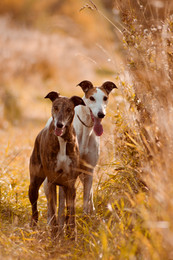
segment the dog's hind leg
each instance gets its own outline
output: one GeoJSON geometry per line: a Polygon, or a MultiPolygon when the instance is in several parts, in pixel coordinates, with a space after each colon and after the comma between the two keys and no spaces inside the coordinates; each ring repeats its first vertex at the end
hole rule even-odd
{"type": "Polygon", "coordinates": [[[35,142],[34,149],[31,156],[30,161],[29,167],[30,175],[29,195],[29,199],[32,206],[32,212],[31,225],[34,226],[37,224],[38,218],[37,202],[39,194],[38,193],[39,189],[45,178],[45,176],[42,165],[40,156],[39,147],[39,140],[40,136],[38,135],[35,142]]]}
{"type": "Polygon", "coordinates": [[[40,187],[44,180],[44,178],[33,175],[32,174],[30,178],[29,193],[29,199],[32,206],[32,212],[31,225],[34,226],[37,224],[38,218],[37,202],[38,198],[38,192],[40,187]]]}

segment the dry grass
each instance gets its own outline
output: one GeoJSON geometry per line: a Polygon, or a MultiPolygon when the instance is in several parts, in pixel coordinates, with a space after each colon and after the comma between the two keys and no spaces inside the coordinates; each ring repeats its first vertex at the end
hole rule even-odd
{"type": "MultiPolygon", "coordinates": [[[[135,98],[130,101],[131,108],[130,111],[130,126],[133,121],[131,129],[137,133],[137,141],[144,151],[144,157],[139,157],[141,162],[140,169],[145,180],[149,188],[149,206],[145,211],[145,215],[144,219],[150,231],[151,239],[155,238],[153,245],[155,249],[153,258],[168,259],[172,259],[172,239],[173,235],[172,218],[172,203],[171,199],[173,191],[172,186],[172,147],[173,143],[172,138],[172,107],[173,101],[172,82],[173,68],[172,64],[173,44],[172,38],[173,36],[173,20],[171,6],[171,2],[169,8],[164,1],[160,1],[162,10],[156,7],[153,12],[153,5],[157,3],[153,1],[144,3],[139,9],[139,5],[133,7],[133,0],[130,7],[125,0],[119,6],[124,24],[127,30],[124,33],[124,45],[126,49],[126,54],[128,58],[126,62],[135,94],[135,98]],[[132,120],[132,115],[136,119],[132,120]]],[[[130,84],[127,77],[126,82],[122,82],[123,90],[130,84]]],[[[131,97],[130,91],[127,98],[131,97]]]]}

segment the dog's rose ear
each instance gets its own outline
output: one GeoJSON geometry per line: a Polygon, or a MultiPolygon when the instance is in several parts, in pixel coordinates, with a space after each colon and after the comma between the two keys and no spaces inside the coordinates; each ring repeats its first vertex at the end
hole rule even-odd
{"type": "Polygon", "coordinates": [[[81,98],[77,96],[73,96],[69,99],[73,102],[74,106],[82,105],[85,106],[85,104],[82,98],[81,98]]]}
{"type": "Polygon", "coordinates": [[[53,92],[49,92],[45,97],[45,98],[49,98],[52,102],[59,97],[59,93],[52,91],[53,92]]]}
{"type": "Polygon", "coordinates": [[[85,80],[81,82],[76,86],[80,86],[84,92],[85,93],[87,93],[89,89],[92,89],[93,88],[93,84],[89,81],[87,80],[85,80]]]}
{"type": "Polygon", "coordinates": [[[117,87],[114,83],[110,81],[107,81],[103,83],[101,87],[102,88],[107,92],[108,95],[114,88],[118,88],[117,87]]]}

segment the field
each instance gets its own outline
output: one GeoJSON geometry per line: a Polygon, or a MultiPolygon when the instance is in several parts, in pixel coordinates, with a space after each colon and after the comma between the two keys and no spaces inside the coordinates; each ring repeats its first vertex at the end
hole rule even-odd
{"type": "Polygon", "coordinates": [[[173,155],[173,90],[172,86],[173,74],[173,6],[171,1],[128,0],[118,1],[94,1],[69,0],[33,1],[5,0],[0,7],[0,148],[0,259],[99,259],[162,260],[173,259],[173,165],[172,161],[173,155]],[[50,116],[51,103],[43,98],[50,91],[55,90],[66,96],[83,95],[82,90],[75,86],[86,78],[98,86],[107,80],[114,81],[118,88],[111,93],[106,116],[103,123],[104,133],[101,139],[101,155],[94,174],[94,200],[97,214],[85,217],[82,213],[82,185],[77,180],[77,242],[64,238],[56,244],[51,240],[50,231],[46,222],[47,212],[46,199],[42,187],[39,194],[39,220],[38,227],[34,229],[30,228],[31,208],[28,197],[29,175],[28,163],[36,135],[44,126],[50,116]]]}

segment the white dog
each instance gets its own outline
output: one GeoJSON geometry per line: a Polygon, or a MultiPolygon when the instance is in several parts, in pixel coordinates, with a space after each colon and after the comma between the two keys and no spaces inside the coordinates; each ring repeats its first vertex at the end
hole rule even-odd
{"type": "Polygon", "coordinates": [[[75,109],[75,115],[73,123],[76,132],[79,145],[80,156],[81,162],[80,166],[81,172],[80,178],[84,186],[84,202],[83,211],[87,214],[91,213],[95,210],[93,202],[93,188],[92,190],[93,174],[94,168],[98,162],[100,151],[100,137],[103,132],[103,128],[101,122],[105,116],[106,112],[106,107],[108,103],[108,98],[110,93],[116,86],[113,82],[107,81],[99,87],[94,87],[90,81],[85,80],[77,85],[81,87],[85,94],[83,100],[87,106],[77,106],[75,109]]]}

